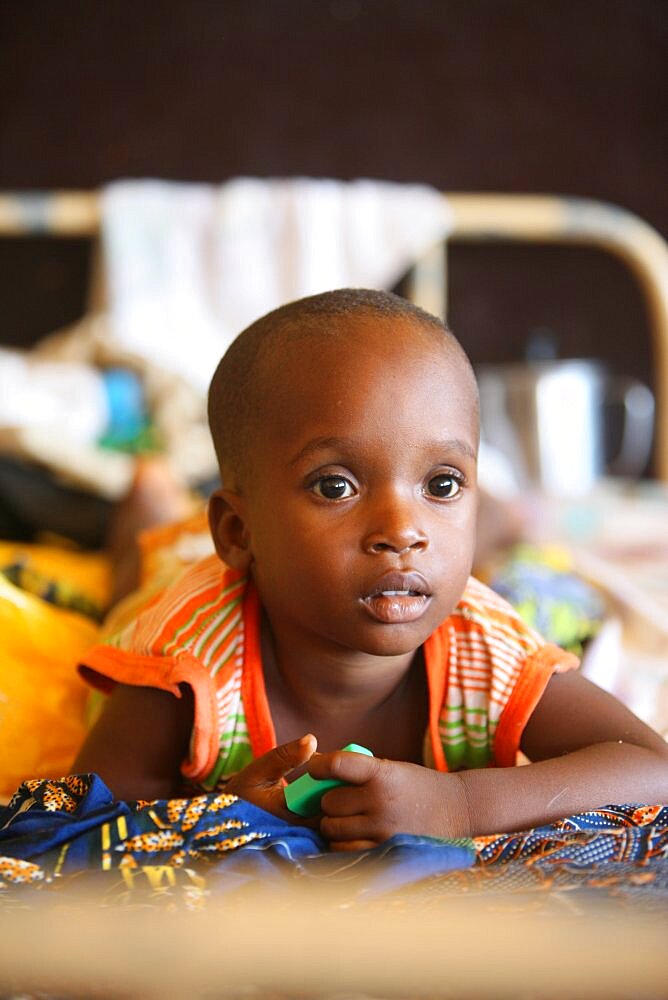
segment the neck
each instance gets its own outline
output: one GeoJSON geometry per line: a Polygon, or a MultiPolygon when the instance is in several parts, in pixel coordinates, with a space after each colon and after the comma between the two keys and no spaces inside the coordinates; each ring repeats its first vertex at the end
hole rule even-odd
{"type": "Polygon", "coordinates": [[[414,651],[398,656],[377,656],[350,649],[327,646],[303,648],[273,631],[267,618],[263,615],[261,630],[261,651],[266,685],[270,701],[272,692],[290,697],[294,705],[309,718],[325,713],[353,711],[357,715],[369,714],[382,707],[393,696],[406,680],[416,655],[414,651]]]}

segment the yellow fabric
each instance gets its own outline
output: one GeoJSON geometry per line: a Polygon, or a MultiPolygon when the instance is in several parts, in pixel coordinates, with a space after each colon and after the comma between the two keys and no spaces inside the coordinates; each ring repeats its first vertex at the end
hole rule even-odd
{"type": "MultiPolygon", "coordinates": [[[[57,777],[68,773],[86,732],[102,706],[103,697],[95,695],[79,677],[76,666],[83,653],[100,641],[101,628],[81,614],[58,607],[12,584],[0,571],[0,800],[9,798],[23,780],[32,777],[57,777]]],[[[181,569],[212,547],[204,512],[175,526],[149,532],[143,542],[143,585],[114,608],[103,628],[103,633],[134,617],[181,569]]],[[[39,575],[80,594],[102,609],[109,601],[111,574],[109,560],[104,553],[83,552],[54,545],[45,545],[0,541],[0,568],[20,562],[39,575]]]]}
{"type": "Polygon", "coordinates": [[[19,560],[27,559],[31,568],[43,575],[56,581],[63,582],[84,594],[96,605],[104,607],[108,604],[110,589],[110,570],[108,558],[102,553],[80,551],[52,545],[43,545],[24,543],[13,541],[0,541],[0,567],[10,564],[19,560]]]}
{"type": "MultiPolygon", "coordinates": [[[[77,674],[76,663],[83,652],[98,640],[98,627],[81,615],[58,608],[14,586],[0,573],[0,796],[7,798],[21,781],[29,777],[60,776],[67,773],[84,735],[88,689],[77,674]]],[[[86,555],[68,553],[40,566],[55,576],[66,563],[71,573],[82,574],[92,566],[86,555]],[[74,558],[83,559],[82,565],[75,567],[74,558]]],[[[42,553],[43,558],[48,560],[48,553],[42,553]]],[[[102,568],[97,566],[92,577],[102,568]]]]}
{"type": "MultiPolygon", "coordinates": [[[[114,607],[102,629],[83,615],[54,605],[12,584],[0,571],[0,800],[10,797],[22,780],[32,777],[58,777],[67,773],[86,733],[102,706],[103,696],[96,696],[79,677],[76,666],[83,653],[99,642],[101,637],[135,617],[183,568],[213,549],[204,511],[175,525],[147,532],[142,541],[143,568],[141,587],[114,607]]],[[[111,570],[109,560],[104,553],[83,552],[54,545],[45,545],[0,541],[0,568],[19,562],[48,580],[81,594],[101,609],[109,602],[111,570]]]]}

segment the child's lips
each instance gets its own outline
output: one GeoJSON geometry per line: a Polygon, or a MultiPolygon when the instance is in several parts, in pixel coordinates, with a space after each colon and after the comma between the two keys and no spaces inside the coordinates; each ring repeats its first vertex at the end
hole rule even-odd
{"type": "Polygon", "coordinates": [[[399,624],[412,622],[420,618],[431,600],[430,590],[424,577],[416,573],[388,573],[377,582],[369,593],[361,599],[361,603],[368,613],[377,621],[384,624],[399,624]]]}

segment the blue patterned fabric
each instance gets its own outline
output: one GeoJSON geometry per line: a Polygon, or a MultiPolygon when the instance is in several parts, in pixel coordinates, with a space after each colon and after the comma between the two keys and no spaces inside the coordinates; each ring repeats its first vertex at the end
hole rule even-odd
{"type": "Polygon", "coordinates": [[[46,884],[81,871],[119,871],[134,878],[141,870],[170,868],[174,873],[195,867],[219,893],[253,883],[284,885],[287,880],[309,877],[321,882],[336,879],[336,872],[345,870],[344,883],[365,895],[395,890],[407,884],[474,864],[475,854],[471,841],[445,841],[399,834],[376,849],[351,855],[328,852],[326,843],[316,831],[300,825],[292,825],[232,795],[213,793],[194,798],[131,803],[115,802],[108,788],[97,775],[77,775],[58,780],[38,779],[23,782],[6,808],[0,808],[0,885],[46,884]]]}
{"type": "Polygon", "coordinates": [[[271,889],[309,882],[332,886],[349,902],[404,897],[432,905],[462,892],[515,894],[539,890],[555,893],[577,889],[619,898],[650,899],[668,911],[668,805],[622,805],[581,813],[529,831],[458,841],[398,834],[374,849],[352,853],[332,852],[316,831],[284,821],[236,797],[221,792],[185,799],[129,803],[114,801],[105,784],[95,774],[23,782],[7,807],[0,807],[0,900],[15,901],[16,894],[82,884],[82,876],[94,877],[101,901],[126,903],[144,892],[157,906],[166,899],[191,905],[194,894],[199,900],[259,885],[271,889]]]}

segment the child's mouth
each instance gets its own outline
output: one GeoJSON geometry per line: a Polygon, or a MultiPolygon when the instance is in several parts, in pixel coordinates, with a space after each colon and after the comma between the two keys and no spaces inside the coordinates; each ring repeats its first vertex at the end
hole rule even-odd
{"type": "Polygon", "coordinates": [[[362,605],[376,621],[386,624],[398,624],[411,622],[420,619],[431,599],[426,582],[419,574],[388,574],[361,601],[362,605]]]}

